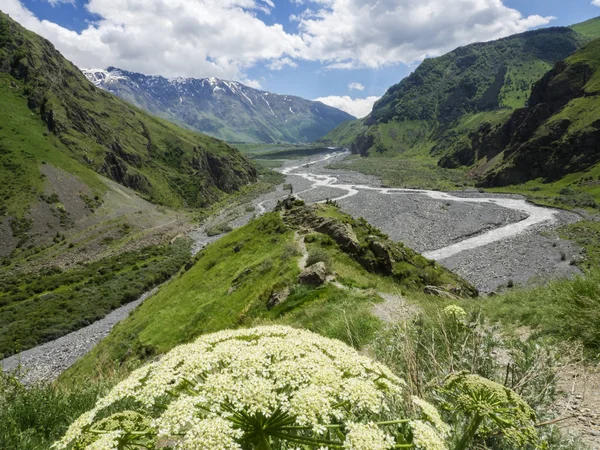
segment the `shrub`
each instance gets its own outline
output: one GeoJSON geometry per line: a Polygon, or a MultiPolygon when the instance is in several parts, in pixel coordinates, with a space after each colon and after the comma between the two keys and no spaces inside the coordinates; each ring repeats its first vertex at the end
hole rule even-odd
{"type": "Polygon", "coordinates": [[[318,262],[324,262],[327,267],[331,267],[331,257],[326,251],[321,248],[310,248],[306,264],[308,267],[318,262]]]}

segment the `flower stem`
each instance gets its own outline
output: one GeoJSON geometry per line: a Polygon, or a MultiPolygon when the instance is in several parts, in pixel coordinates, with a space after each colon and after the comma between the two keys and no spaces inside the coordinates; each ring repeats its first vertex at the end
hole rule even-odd
{"type": "Polygon", "coordinates": [[[457,444],[454,450],[466,450],[469,445],[472,441],[476,433],[484,418],[482,415],[476,414],[471,420],[459,442],[457,444]]]}

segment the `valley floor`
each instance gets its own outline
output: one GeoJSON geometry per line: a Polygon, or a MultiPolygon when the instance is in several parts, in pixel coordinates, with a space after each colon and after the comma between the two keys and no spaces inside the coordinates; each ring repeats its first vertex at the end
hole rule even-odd
{"type": "MultiPolygon", "coordinates": [[[[582,220],[578,214],[554,209],[540,208],[525,202],[523,197],[515,195],[483,194],[475,190],[458,191],[445,194],[440,192],[381,188],[380,179],[348,170],[335,170],[327,167],[347,156],[343,153],[326,157],[315,157],[288,164],[283,170],[287,175],[286,182],[292,184],[297,195],[308,202],[335,200],[344,211],[355,217],[361,216],[390,236],[392,240],[402,242],[454,271],[473,284],[483,293],[489,293],[510,285],[540,282],[557,277],[567,277],[581,273],[573,263],[581,259],[581,249],[568,241],[561,240],[555,230],[561,226],[582,220]]],[[[276,200],[264,202],[265,209],[272,209],[276,200]]]]}
{"type": "MultiPolygon", "coordinates": [[[[482,194],[473,190],[446,194],[429,191],[397,191],[381,187],[378,178],[346,170],[333,170],[326,166],[343,158],[347,154],[337,153],[306,158],[302,160],[285,162],[281,170],[286,176],[286,183],[292,184],[294,193],[307,202],[319,202],[328,199],[336,200],[343,210],[356,217],[361,216],[390,236],[391,240],[400,241],[434,259],[472,283],[483,293],[489,293],[513,284],[523,284],[558,277],[569,277],[581,272],[571,262],[580,258],[580,249],[568,241],[561,240],[555,230],[558,226],[579,221],[579,216],[572,213],[529,206],[537,210],[527,214],[516,196],[482,194]],[[455,246],[468,243],[463,251],[455,246]]],[[[4,368],[13,368],[20,363],[27,372],[27,380],[53,379],[89,350],[107,334],[116,322],[127,315],[142,300],[115,310],[109,317],[76,332],[2,361],[4,368]]],[[[277,190],[264,194],[248,203],[226,209],[206,220],[202,226],[188,234],[194,241],[193,253],[222,237],[209,231],[214,228],[225,225],[230,228],[241,227],[257,215],[273,209],[277,202],[289,194],[279,186],[277,190]]]]}

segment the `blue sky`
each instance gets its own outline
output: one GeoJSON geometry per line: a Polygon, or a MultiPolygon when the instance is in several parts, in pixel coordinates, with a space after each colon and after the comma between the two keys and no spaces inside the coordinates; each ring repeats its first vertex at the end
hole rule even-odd
{"type": "Polygon", "coordinates": [[[0,8],[27,27],[51,40],[67,57],[81,67],[104,67],[111,65],[145,73],[168,76],[217,77],[236,80],[270,91],[325,101],[357,115],[366,114],[375,99],[413,70],[424,57],[442,54],[460,45],[493,39],[538,27],[568,25],[600,15],[600,0],[573,0],[230,0],[3,0],[0,8]]]}

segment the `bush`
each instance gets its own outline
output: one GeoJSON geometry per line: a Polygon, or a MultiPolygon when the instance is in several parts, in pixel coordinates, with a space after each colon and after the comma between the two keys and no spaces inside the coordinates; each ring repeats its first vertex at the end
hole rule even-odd
{"type": "Polygon", "coordinates": [[[331,259],[330,255],[326,251],[321,248],[316,247],[309,250],[308,258],[306,263],[307,267],[319,262],[324,262],[327,267],[331,267],[331,259]]]}

